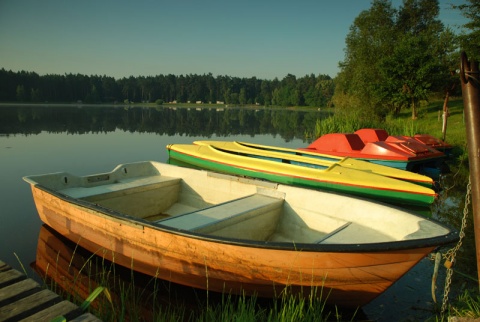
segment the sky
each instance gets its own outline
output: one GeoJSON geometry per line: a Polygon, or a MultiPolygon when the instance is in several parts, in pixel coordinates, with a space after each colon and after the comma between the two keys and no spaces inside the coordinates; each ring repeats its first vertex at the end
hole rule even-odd
{"type": "MultiPolygon", "coordinates": [[[[119,0],[0,0],[0,68],[17,72],[22,70],[41,74],[65,74],[104,75],[119,78],[137,76],[204,74],[221,75],[245,78],[256,77],[260,79],[283,79],[288,73],[297,76],[326,74],[335,77],[339,71],[338,63],[344,59],[345,39],[354,20],[362,11],[370,8],[371,0],[139,0],[135,1],[119,0]]],[[[459,11],[450,9],[450,3],[459,3],[465,0],[440,0],[440,18],[446,26],[456,28],[465,22],[459,11]]],[[[393,5],[398,8],[403,1],[393,0],[393,5]]]]}

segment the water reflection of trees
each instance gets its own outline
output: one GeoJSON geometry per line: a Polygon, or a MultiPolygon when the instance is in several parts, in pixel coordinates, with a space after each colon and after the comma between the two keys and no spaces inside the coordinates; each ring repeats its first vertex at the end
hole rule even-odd
{"type": "Polygon", "coordinates": [[[74,134],[99,133],[120,130],[131,132],[141,132],[156,133],[162,135],[202,136],[209,137],[215,134],[219,136],[268,134],[279,135],[287,141],[296,138],[304,139],[306,135],[314,129],[316,120],[320,117],[320,112],[314,111],[295,111],[275,109],[255,109],[229,108],[221,109],[209,108],[127,107],[112,107],[40,106],[5,106],[0,108],[0,134],[6,135],[15,134],[37,134],[43,131],[57,133],[64,132],[74,134]]]}

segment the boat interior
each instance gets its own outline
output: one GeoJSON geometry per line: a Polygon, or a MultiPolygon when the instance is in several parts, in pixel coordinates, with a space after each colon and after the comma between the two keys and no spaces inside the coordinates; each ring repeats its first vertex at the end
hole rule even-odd
{"type": "MultiPolygon", "coordinates": [[[[289,164],[316,169],[323,170],[327,169],[332,166],[332,161],[331,159],[319,156],[318,157],[312,156],[306,156],[309,158],[299,159],[298,156],[305,157],[299,152],[298,154],[286,153],[282,151],[277,151],[271,150],[272,153],[269,155],[265,155],[254,153],[256,152],[251,153],[247,151],[240,151],[233,149],[211,146],[211,148],[217,151],[228,154],[237,155],[248,158],[254,159],[258,159],[276,162],[280,163],[289,164]]],[[[257,152],[263,150],[257,149],[257,152]]]]}
{"type": "Polygon", "coordinates": [[[163,175],[157,170],[140,171],[133,166],[119,166],[113,172],[97,175],[80,177],[65,173],[60,173],[42,176],[27,177],[26,181],[35,181],[63,195],[80,200],[127,215],[127,220],[139,219],[156,227],[208,235],[215,238],[231,238],[255,241],[321,244],[337,243],[342,244],[387,242],[421,237],[425,233],[417,219],[407,219],[413,221],[408,225],[392,225],[392,229],[385,229],[385,221],[376,221],[365,211],[355,209],[355,204],[348,205],[342,196],[286,186],[209,172],[174,167],[181,170],[163,175]],[[339,198],[339,202],[311,203],[311,199],[320,196],[327,198],[339,198]]]}
{"type": "Polygon", "coordinates": [[[325,240],[327,236],[351,224],[341,220],[330,219],[327,225],[328,216],[323,219],[323,230],[314,229],[299,220],[287,230],[287,224],[280,225],[286,219],[284,212],[294,213],[293,209],[286,204],[282,196],[272,196],[265,190],[260,189],[255,193],[217,203],[208,202],[202,194],[180,178],[155,175],[146,177],[127,179],[111,184],[97,186],[88,188],[82,187],[63,189],[61,193],[137,218],[145,220],[155,225],[166,226],[177,229],[215,236],[260,241],[280,242],[317,243],[325,240]]]}

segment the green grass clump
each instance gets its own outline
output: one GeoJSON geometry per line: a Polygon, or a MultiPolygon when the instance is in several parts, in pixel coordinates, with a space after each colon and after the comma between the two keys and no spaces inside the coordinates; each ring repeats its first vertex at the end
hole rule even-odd
{"type": "Polygon", "coordinates": [[[477,290],[475,291],[469,291],[465,290],[464,293],[460,295],[452,305],[450,309],[449,316],[453,316],[472,319],[480,319],[480,295],[477,290]]]}

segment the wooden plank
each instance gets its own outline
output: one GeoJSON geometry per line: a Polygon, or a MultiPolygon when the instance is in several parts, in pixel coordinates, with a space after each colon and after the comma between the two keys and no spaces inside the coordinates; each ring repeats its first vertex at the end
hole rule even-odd
{"type": "Polygon", "coordinates": [[[10,285],[0,289],[0,306],[10,303],[14,302],[20,298],[27,296],[36,292],[40,289],[39,284],[34,281],[30,279],[27,279],[11,285],[10,285]]]}
{"type": "Polygon", "coordinates": [[[0,272],[7,271],[5,270],[9,270],[12,268],[7,265],[7,264],[0,260],[0,272]]]}
{"type": "Polygon", "coordinates": [[[62,301],[57,303],[42,310],[32,315],[31,315],[20,321],[49,321],[59,316],[64,316],[73,311],[77,310],[79,308],[72,303],[68,301],[62,301]]]}
{"type": "Polygon", "coordinates": [[[68,321],[73,322],[94,322],[101,321],[101,320],[92,314],[90,313],[86,313],[68,321]]]}
{"type": "Polygon", "coordinates": [[[91,314],[82,314],[81,309],[76,305],[68,301],[63,300],[60,296],[49,290],[41,288],[39,284],[33,280],[28,278],[23,274],[0,261],[0,321],[47,321],[59,316],[65,316],[70,321],[85,322],[102,321],[91,314]]]}
{"type": "Polygon", "coordinates": [[[0,288],[2,288],[20,281],[27,278],[24,275],[18,271],[13,269],[9,269],[9,270],[0,271],[0,288]]]}
{"type": "Polygon", "coordinates": [[[29,317],[29,316],[47,308],[52,305],[60,301],[61,301],[60,297],[54,293],[48,290],[42,290],[40,291],[20,299],[7,305],[0,307],[0,321],[11,319],[20,320],[29,317]]]}

